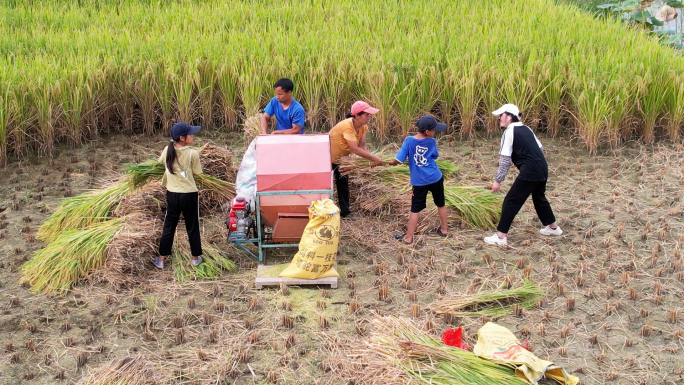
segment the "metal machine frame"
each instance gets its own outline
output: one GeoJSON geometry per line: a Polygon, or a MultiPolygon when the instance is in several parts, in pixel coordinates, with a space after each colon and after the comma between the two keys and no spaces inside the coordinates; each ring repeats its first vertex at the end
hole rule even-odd
{"type": "Polygon", "coordinates": [[[256,228],[257,238],[229,238],[229,242],[233,243],[249,254],[261,264],[264,264],[264,251],[269,248],[284,247],[298,247],[300,243],[268,243],[265,236],[271,234],[265,232],[261,219],[260,196],[285,195],[316,194],[329,194],[331,199],[333,199],[333,189],[324,189],[322,190],[296,190],[268,191],[256,192],[256,205],[255,213],[257,221],[256,228]],[[258,255],[253,253],[242,244],[251,243],[256,245],[258,249],[258,255]]]}

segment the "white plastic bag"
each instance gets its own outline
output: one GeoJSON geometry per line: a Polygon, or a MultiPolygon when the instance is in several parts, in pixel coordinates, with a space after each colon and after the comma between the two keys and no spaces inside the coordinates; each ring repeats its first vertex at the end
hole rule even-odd
{"type": "Polygon", "coordinates": [[[244,155],[236,176],[235,188],[236,192],[236,196],[244,197],[249,202],[251,210],[255,211],[257,184],[256,142],[256,139],[253,139],[244,155]]]}

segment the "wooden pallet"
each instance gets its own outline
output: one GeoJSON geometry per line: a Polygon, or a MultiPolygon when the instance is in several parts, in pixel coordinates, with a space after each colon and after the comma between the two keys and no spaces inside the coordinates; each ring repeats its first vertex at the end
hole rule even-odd
{"type": "Polygon", "coordinates": [[[338,285],[338,278],[336,277],[321,278],[315,279],[287,278],[279,277],[278,274],[284,270],[290,263],[275,265],[266,266],[268,265],[258,265],[257,270],[257,275],[255,281],[255,289],[261,289],[265,286],[270,286],[279,285],[282,283],[289,285],[330,285],[331,289],[336,289],[338,285]]]}

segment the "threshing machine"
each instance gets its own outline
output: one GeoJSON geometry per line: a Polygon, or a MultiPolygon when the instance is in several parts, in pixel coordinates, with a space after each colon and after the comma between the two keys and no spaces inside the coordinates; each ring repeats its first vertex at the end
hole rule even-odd
{"type": "Polygon", "coordinates": [[[261,135],[256,138],[256,185],[255,204],[251,205],[248,197],[237,196],[233,199],[227,225],[229,229],[228,242],[233,243],[247,252],[260,263],[264,263],[264,253],[266,249],[280,247],[297,247],[308,222],[308,207],[314,201],[333,197],[330,144],[328,135],[261,135]],[[257,255],[244,246],[250,242],[258,247],[257,255]],[[252,213],[250,206],[255,208],[252,213]]]}

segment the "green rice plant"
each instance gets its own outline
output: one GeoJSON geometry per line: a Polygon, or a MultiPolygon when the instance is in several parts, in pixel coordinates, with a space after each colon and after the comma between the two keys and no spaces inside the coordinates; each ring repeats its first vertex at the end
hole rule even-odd
{"type": "Polygon", "coordinates": [[[8,131],[8,142],[12,142],[11,152],[17,155],[22,155],[26,154],[28,145],[27,142],[28,132],[35,123],[36,119],[36,109],[29,92],[27,84],[19,83],[16,87],[14,92],[14,101],[9,103],[13,108],[15,118],[11,127],[11,131],[8,131]]]}
{"type": "Polygon", "coordinates": [[[488,385],[493,384],[522,385],[528,382],[516,378],[515,367],[500,365],[479,357],[470,351],[450,346],[444,344],[433,335],[420,329],[411,320],[394,317],[377,317],[371,321],[374,329],[371,339],[367,346],[371,353],[382,357],[387,365],[400,368],[404,371],[406,383],[437,384],[467,384],[488,385]]]}
{"type": "Polygon", "coordinates": [[[172,250],[172,263],[175,277],[178,281],[183,282],[192,279],[210,279],[219,276],[222,272],[227,271],[231,272],[236,270],[237,267],[234,262],[227,258],[227,254],[215,245],[210,243],[202,245],[202,253],[203,262],[198,266],[194,268],[191,264],[191,254],[187,242],[187,238],[183,241],[177,239],[172,250]]]}
{"type": "Polygon", "coordinates": [[[53,105],[51,101],[51,97],[53,90],[53,84],[47,84],[38,82],[31,87],[31,98],[36,107],[38,124],[41,141],[40,146],[45,154],[50,158],[52,158],[54,151],[54,133],[53,105]]]}
{"type": "Polygon", "coordinates": [[[371,105],[380,110],[376,115],[377,135],[382,141],[388,139],[389,124],[395,113],[396,100],[394,96],[398,81],[398,77],[396,71],[392,68],[385,67],[379,70],[371,72],[371,71],[364,72],[365,76],[364,78],[366,94],[363,98],[368,101],[371,105]]]}
{"type": "Polygon", "coordinates": [[[105,69],[99,69],[88,73],[83,85],[83,90],[84,96],[82,104],[83,123],[85,130],[85,134],[89,138],[97,138],[98,136],[100,117],[101,113],[97,110],[104,109],[105,101],[103,87],[105,76],[105,69]]]}
{"type": "Polygon", "coordinates": [[[401,85],[398,87],[403,87],[402,91],[398,93],[396,98],[397,114],[402,136],[407,136],[412,122],[422,115],[429,114],[432,107],[436,103],[439,92],[437,88],[435,79],[438,75],[434,66],[427,66],[426,67],[408,68],[402,68],[400,72],[399,81],[401,85]]]}
{"type": "Polygon", "coordinates": [[[459,86],[456,99],[461,121],[461,127],[460,136],[469,138],[473,136],[475,132],[476,113],[481,100],[481,95],[478,90],[479,78],[481,75],[481,67],[479,63],[475,58],[465,57],[460,65],[463,66],[459,72],[459,86]]]}
{"type": "Polygon", "coordinates": [[[171,80],[175,75],[171,66],[166,62],[163,61],[156,66],[155,65],[157,84],[155,97],[162,113],[161,119],[163,128],[166,132],[170,132],[171,123],[174,118],[174,114],[173,110],[174,104],[174,91],[175,83],[171,80]]]}
{"type": "Polygon", "coordinates": [[[235,69],[229,64],[221,64],[217,71],[217,75],[218,93],[220,98],[222,111],[223,125],[229,129],[235,127],[237,124],[237,117],[239,93],[239,85],[235,69]]]}
{"type": "Polygon", "coordinates": [[[485,315],[489,317],[498,318],[511,313],[513,305],[519,306],[524,309],[529,309],[536,306],[536,301],[543,296],[544,292],[540,287],[528,281],[524,281],[523,285],[505,290],[503,284],[493,291],[488,291],[480,290],[473,294],[464,294],[449,298],[436,301],[427,306],[430,310],[438,314],[451,314],[457,317],[461,317],[480,316],[485,315]]]}
{"type": "Polygon", "coordinates": [[[156,72],[154,68],[154,63],[140,63],[134,68],[135,80],[133,86],[134,99],[141,111],[143,121],[144,133],[151,136],[154,132],[154,125],[156,118],[156,112],[157,102],[155,96],[157,84],[156,72]]]}
{"type": "Polygon", "coordinates": [[[548,80],[548,84],[544,89],[540,96],[542,104],[547,112],[547,126],[549,134],[553,137],[560,135],[560,120],[562,111],[564,107],[563,101],[564,99],[567,85],[564,76],[559,72],[556,64],[551,61],[545,61],[541,69],[544,73],[544,78],[548,80]]]}
{"type": "Polygon", "coordinates": [[[64,78],[63,78],[60,85],[60,90],[67,90],[62,100],[61,108],[63,112],[63,117],[68,137],[71,142],[76,145],[80,145],[84,138],[82,130],[83,126],[82,121],[83,107],[84,99],[87,97],[84,89],[85,83],[85,74],[81,71],[73,71],[64,78]]]}
{"type": "Polygon", "coordinates": [[[498,223],[501,213],[501,205],[503,201],[503,197],[488,190],[481,187],[461,186],[445,186],[445,200],[446,206],[455,209],[459,214],[462,220],[469,226],[483,228],[492,228],[498,223]]]}
{"type": "Polygon", "coordinates": [[[338,121],[342,119],[344,115],[340,113],[344,108],[342,104],[343,96],[345,89],[345,83],[341,80],[347,77],[343,74],[347,67],[346,63],[327,63],[326,70],[321,74],[323,98],[327,113],[329,126],[332,128],[338,121]]]}
{"type": "Polygon", "coordinates": [[[135,79],[132,75],[133,71],[133,64],[128,64],[119,69],[115,75],[113,80],[116,82],[117,86],[114,91],[116,99],[116,110],[123,124],[123,133],[130,135],[133,133],[133,128],[135,105],[135,79]]]}
{"type": "Polygon", "coordinates": [[[667,130],[669,138],[673,142],[677,142],[680,137],[680,129],[684,120],[684,75],[671,72],[668,80],[666,84],[669,91],[665,92],[667,108],[667,130]]]}
{"type": "MultiPolygon", "coordinates": [[[[610,108],[608,109],[606,131],[608,141],[612,148],[617,148],[622,142],[624,138],[631,134],[626,130],[625,123],[632,115],[637,97],[636,93],[639,86],[637,82],[631,83],[627,83],[620,79],[615,79],[609,83],[607,93],[610,97],[610,108]]],[[[655,124],[655,117],[652,123],[655,124]]]]}
{"type": "Polygon", "coordinates": [[[217,74],[215,70],[215,66],[205,58],[199,58],[197,64],[197,75],[194,79],[200,105],[200,114],[202,118],[202,125],[204,129],[211,129],[213,124],[213,113],[215,100],[216,88],[217,74]]]}
{"type": "Polygon", "coordinates": [[[457,80],[452,69],[450,68],[445,68],[440,74],[441,79],[440,79],[439,83],[440,88],[438,101],[440,108],[442,120],[449,128],[453,119],[456,107],[457,89],[457,80]]]}
{"type": "Polygon", "coordinates": [[[302,100],[303,106],[306,111],[306,116],[308,129],[305,131],[310,132],[318,126],[320,122],[324,120],[322,112],[323,104],[323,94],[324,80],[323,75],[325,71],[322,65],[315,63],[309,63],[306,67],[300,71],[303,76],[295,79],[304,97],[302,100]]]}
{"type": "Polygon", "coordinates": [[[502,105],[511,101],[506,100],[500,92],[503,82],[502,75],[498,67],[490,67],[482,71],[483,72],[481,76],[482,81],[478,89],[482,97],[484,106],[486,113],[484,119],[486,132],[490,135],[499,133],[501,128],[497,117],[491,114],[491,112],[496,110],[502,105]]]}
{"type": "Polygon", "coordinates": [[[547,83],[543,80],[544,72],[540,70],[541,64],[531,54],[527,61],[520,66],[514,66],[508,71],[507,75],[504,79],[503,89],[503,93],[507,102],[516,104],[523,113],[523,118],[533,127],[538,116],[538,102],[540,95],[545,89],[537,86],[547,83]]]}
{"type": "Polygon", "coordinates": [[[251,116],[257,114],[262,104],[262,97],[266,88],[272,92],[272,84],[268,85],[267,84],[262,75],[263,71],[258,68],[259,63],[253,62],[243,66],[243,71],[239,73],[238,77],[239,81],[240,91],[245,116],[251,116]]]}
{"type": "Polygon", "coordinates": [[[124,180],[115,183],[108,187],[100,190],[93,190],[77,196],[64,199],[55,211],[40,227],[36,235],[37,238],[48,243],[54,242],[64,231],[79,230],[87,228],[98,223],[105,222],[111,219],[111,213],[120,201],[130,190],[130,184],[124,180]]]}
{"type": "Polygon", "coordinates": [[[439,0],[427,3],[408,2],[399,7],[377,0],[366,5],[375,12],[364,14],[356,2],[342,1],[334,7],[312,1],[293,8],[290,0],[276,0],[267,7],[254,7],[253,2],[207,0],[199,3],[137,0],[99,2],[86,0],[74,7],[61,1],[15,2],[0,5],[5,21],[0,27],[1,44],[9,54],[0,58],[0,70],[11,100],[0,108],[13,108],[12,122],[5,135],[8,156],[37,152],[50,155],[56,143],[64,141],[76,144],[88,135],[94,138],[101,132],[154,132],[158,114],[164,131],[178,118],[210,125],[221,120],[226,127],[236,128],[241,118],[255,115],[272,93],[272,81],[285,76],[296,80],[295,96],[307,106],[309,125],[316,129],[328,119],[333,126],[355,99],[365,99],[382,111],[371,123],[383,141],[407,132],[410,122],[422,113],[439,113],[449,125],[461,125],[463,135],[472,136],[482,123],[489,135],[500,131],[490,112],[506,102],[517,103],[533,127],[541,111],[546,112],[550,135],[577,134],[593,153],[606,142],[614,146],[636,132],[649,143],[662,117],[669,117],[676,108],[676,88],[669,74],[684,72],[684,58],[638,28],[626,30],[619,20],[595,18],[566,3],[543,0],[468,3],[439,0]],[[667,102],[641,100],[659,89],[667,102]],[[576,120],[566,127],[559,127],[559,112],[576,120]],[[510,33],[510,18],[521,21],[515,34],[510,33]],[[634,85],[643,76],[646,89],[634,85]],[[498,20],[490,15],[509,15],[498,20]],[[220,110],[223,118],[214,116],[220,110]]]}
{"type": "Polygon", "coordinates": [[[602,133],[606,130],[608,122],[608,117],[613,106],[613,99],[606,92],[606,86],[602,83],[596,80],[589,80],[585,78],[573,77],[569,79],[573,87],[570,93],[574,106],[574,112],[570,113],[577,119],[579,135],[586,145],[591,153],[596,153],[601,139],[602,133]]]}
{"type": "Polygon", "coordinates": [[[10,86],[7,84],[1,84],[0,87],[0,168],[4,168],[7,163],[8,147],[8,138],[9,126],[15,113],[16,104],[13,95],[10,95],[10,86]]]}
{"type": "Polygon", "coordinates": [[[105,256],[105,249],[114,236],[123,226],[124,218],[115,218],[85,226],[78,230],[64,230],[44,248],[33,253],[32,258],[21,267],[22,273],[21,281],[30,283],[32,291],[41,293],[56,294],[63,294],[80,280],[86,277],[94,270],[102,266],[105,256]]]}
{"type": "Polygon", "coordinates": [[[639,109],[644,120],[644,124],[642,136],[645,142],[651,144],[655,138],[655,129],[658,121],[665,113],[665,107],[667,100],[668,87],[662,88],[666,83],[667,75],[659,71],[655,73],[649,69],[644,69],[643,75],[634,80],[639,90],[639,109]]]}
{"type": "Polygon", "coordinates": [[[195,103],[194,86],[199,80],[198,79],[199,75],[193,63],[184,63],[182,68],[177,69],[177,73],[173,73],[170,79],[173,85],[175,98],[179,117],[179,121],[189,122],[193,122],[194,107],[195,103]]]}

